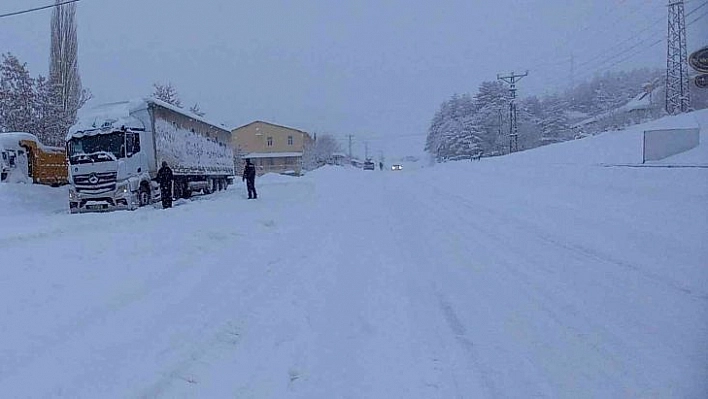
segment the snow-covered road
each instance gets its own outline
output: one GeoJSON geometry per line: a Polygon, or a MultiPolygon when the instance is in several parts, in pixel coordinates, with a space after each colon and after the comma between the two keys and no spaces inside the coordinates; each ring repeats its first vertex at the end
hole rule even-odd
{"type": "Polygon", "coordinates": [[[409,165],[401,172],[324,168],[301,178],[269,176],[259,180],[259,201],[247,201],[241,185],[215,195],[180,202],[171,210],[150,209],[104,214],[66,215],[64,189],[0,184],[0,271],[0,397],[211,397],[287,398],[668,397],[704,397],[708,391],[708,209],[708,169],[615,168],[551,163],[530,165],[526,156],[444,164],[432,168],[409,165]]]}

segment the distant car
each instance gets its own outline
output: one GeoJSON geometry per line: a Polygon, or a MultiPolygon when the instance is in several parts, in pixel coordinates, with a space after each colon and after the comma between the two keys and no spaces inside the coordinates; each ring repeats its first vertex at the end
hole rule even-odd
{"type": "Polygon", "coordinates": [[[399,164],[395,164],[391,166],[391,170],[394,171],[399,171],[403,169],[402,165],[399,164]]]}
{"type": "Polygon", "coordinates": [[[365,170],[375,170],[375,164],[373,163],[374,162],[368,161],[364,163],[363,168],[365,170]]]}

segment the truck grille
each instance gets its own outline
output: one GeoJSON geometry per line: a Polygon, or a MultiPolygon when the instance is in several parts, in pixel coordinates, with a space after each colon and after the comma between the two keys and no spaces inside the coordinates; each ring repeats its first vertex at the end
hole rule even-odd
{"type": "Polygon", "coordinates": [[[114,191],[116,187],[117,172],[105,172],[103,173],[93,173],[73,176],[74,185],[75,189],[79,192],[90,194],[97,194],[114,191]]]}

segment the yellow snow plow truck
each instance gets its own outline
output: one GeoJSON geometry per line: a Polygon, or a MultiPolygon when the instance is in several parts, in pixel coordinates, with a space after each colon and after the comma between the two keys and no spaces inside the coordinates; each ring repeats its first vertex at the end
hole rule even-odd
{"type": "Polygon", "coordinates": [[[0,133],[0,181],[7,182],[24,182],[56,186],[68,184],[68,169],[65,148],[46,146],[40,143],[36,136],[28,133],[18,132],[0,133]]]}

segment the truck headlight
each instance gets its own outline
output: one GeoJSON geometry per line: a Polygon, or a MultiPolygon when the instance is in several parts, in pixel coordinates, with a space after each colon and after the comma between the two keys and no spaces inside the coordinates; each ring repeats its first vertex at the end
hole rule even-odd
{"type": "Polygon", "coordinates": [[[72,189],[69,189],[69,198],[70,200],[74,200],[78,199],[78,196],[76,191],[72,189]]]}
{"type": "Polygon", "coordinates": [[[118,184],[116,187],[116,193],[120,195],[129,193],[130,190],[129,189],[127,181],[126,183],[118,184]]]}

